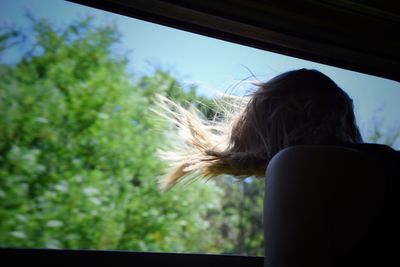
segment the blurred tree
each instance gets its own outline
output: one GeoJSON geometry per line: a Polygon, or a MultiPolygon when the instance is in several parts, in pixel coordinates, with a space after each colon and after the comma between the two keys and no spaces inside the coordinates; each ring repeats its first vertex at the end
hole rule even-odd
{"type": "MultiPolygon", "coordinates": [[[[198,99],[194,87],[186,93],[175,79],[166,73],[159,71],[152,76],[142,78],[135,82],[126,70],[127,58],[115,56],[112,46],[119,41],[119,33],[114,26],[95,26],[89,18],[70,25],[63,30],[57,30],[45,20],[33,20],[34,43],[31,50],[15,65],[0,64],[0,246],[7,247],[118,249],[157,251],[175,251],[218,252],[224,249],[216,243],[218,227],[209,226],[218,223],[221,212],[220,198],[223,192],[217,187],[212,185],[196,184],[190,187],[178,188],[166,193],[159,192],[156,179],[164,166],[155,156],[156,149],[170,141],[165,138],[167,127],[151,115],[150,110],[155,93],[161,93],[181,101],[198,99]]],[[[0,41],[2,54],[16,33],[2,31],[0,41]]]]}
{"type": "Polygon", "coordinates": [[[264,252],[263,221],[264,181],[250,177],[242,181],[230,176],[217,178],[217,184],[223,190],[224,196],[221,201],[223,212],[223,222],[220,226],[220,243],[225,244],[225,253],[244,255],[252,255],[263,256],[264,252]]]}

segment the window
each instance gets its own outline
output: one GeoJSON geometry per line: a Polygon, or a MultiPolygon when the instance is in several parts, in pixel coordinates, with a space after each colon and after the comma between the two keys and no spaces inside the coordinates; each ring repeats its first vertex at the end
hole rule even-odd
{"type": "Polygon", "coordinates": [[[229,177],[205,184],[198,182],[163,194],[158,191],[156,177],[162,173],[162,164],[155,156],[156,150],[167,142],[159,131],[162,126],[150,114],[150,97],[159,92],[173,96],[179,100],[208,102],[210,97],[226,93],[243,95],[252,87],[248,84],[252,79],[265,80],[287,70],[302,68],[316,68],[329,76],[354,98],[358,122],[365,140],[385,143],[400,149],[400,133],[399,108],[396,102],[400,97],[399,82],[231,43],[63,1],[43,1],[33,7],[30,0],[10,3],[0,9],[2,24],[0,100],[0,128],[4,129],[0,141],[0,199],[0,247],[115,250],[253,255],[263,256],[262,220],[263,184],[250,178],[244,183],[238,183],[229,177]],[[29,16],[24,16],[24,8],[27,8],[29,16]]]}

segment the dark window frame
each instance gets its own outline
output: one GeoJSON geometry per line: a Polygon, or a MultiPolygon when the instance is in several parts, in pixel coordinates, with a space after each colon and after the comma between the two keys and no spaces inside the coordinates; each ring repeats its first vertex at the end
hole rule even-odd
{"type": "Polygon", "coordinates": [[[400,8],[396,2],[391,0],[386,1],[379,7],[356,4],[361,1],[339,1],[331,0],[309,1],[292,1],[288,0],[270,1],[244,0],[221,0],[217,1],[197,0],[104,0],[100,1],[92,0],[66,0],[73,2],[127,16],[199,34],[243,45],[346,69],[394,80],[400,82],[400,54],[397,50],[400,46],[400,40],[395,33],[400,29],[400,8]],[[387,9],[394,9],[390,13],[387,9]],[[348,2],[341,5],[339,3],[348,2]]]}
{"type": "Polygon", "coordinates": [[[263,257],[250,256],[228,255],[199,254],[187,253],[172,253],[150,252],[120,251],[84,250],[67,250],[45,249],[6,248],[0,248],[0,257],[3,263],[11,263],[16,266],[28,263],[33,266],[40,266],[40,264],[52,263],[53,264],[61,263],[66,266],[109,266],[124,265],[145,267],[150,266],[199,267],[219,267],[223,266],[236,267],[241,267],[246,266],[250,267],[263,266],[263,257]]]}

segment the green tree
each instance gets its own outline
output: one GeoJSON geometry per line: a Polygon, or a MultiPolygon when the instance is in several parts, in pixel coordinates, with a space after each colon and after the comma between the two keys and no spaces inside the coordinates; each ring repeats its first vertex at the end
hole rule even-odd
{"type": "Polygon", "coordinates": [[[264,180],[249,177],[244,181],[242,181],[230,176],[225,176],[217,180],[217,184],[223,191],[223,198],[221,199],[223,223],[219,224],[220,239],[220,243],[224,244],[225,249],[225,253],[244,255],[252,255],[263,256],[264,252],[263,221],[264,180]]]}
{"type": "MultiPolygon", "coordinates": [[[[152,76],[134,80],[126,69],[127,59],[114,55],[112,47],[119,41],[120,35],[114,26],[94,26],[92,19],[86,19],[58,31],[46,20],[33,20],[34,48],[26,53],[16,65],[0,64],[0,247],[24,247],[118,249],[163,251],[221,252],[224,248],[218,242],[218,225],[222,208],[219,201],[223,191],[212,183],[206,185],[198,183],[188,187],[180,187],[163,194],[158,190],[157,177],[165,166],[155,156],[156,150],[169,141],[166,137],[167,127],[150,113],[155,93],[161,93],[175,98],[180,101],[197,99],[195,87],[185,92],[175,78],[160,70],[152,76]]],[[[2,48],[6,46],[15,33],[5,33],[1,35],[2,48]]],[[[0,53],[7,53],[5,47],[0,53]]]]}

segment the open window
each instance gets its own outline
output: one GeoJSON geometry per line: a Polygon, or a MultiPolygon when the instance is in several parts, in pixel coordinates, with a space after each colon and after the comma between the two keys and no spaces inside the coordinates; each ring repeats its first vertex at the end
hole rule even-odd
{"type": "MultiPolygon", "coordinates": [[[[393,102],[399,96],[400,66],[400,57],[397,50],[400,44],[396,36],[400,21],[400,11],[395,3],[382,5],[374,1],[332,1],[328,0],[314,1],[240,1],[234,0],[214,1],[144,0],[127,1],[117,0],[92,1],[88,0],[73,0],[73,2],[118,14],[234,43],[244,46],[328,65],[365,74],[357,74],[365,78],[370,87],[356,85],[358,92],[348,92],[354,98],[354,94],[361,94],[374,91],[375,95],[369,98],[371,102],[379,95],[386,96],[385,100],[393,102]]],[[[144,266],[169,263],[174,266],[262,266],[263,258],[259,256],[251,256],[242,251],[241,255],[216,255],[218,250],[207,252],[212,254],[201,254],[197,251],[185,251],[162,253],[143,244],[143,249],[131,249],[137,252],[119,251],[112,251],[105,245],[103,250],[90,251],[91,247],[82,247],[78,250],[46,249],[10,248],[4,240],[0,240],[2,248],[0,252],[1,256],[16,262],[28,259],[37,262],[43,262],[55,259],[70,263],[140,263],[144,266]]],[[[42,155],[36,151],[23,151],[17,147],[9,147],[16,161],[25,161],[35,167],[35,160],[42,155]]],[[[97,205],[104,200],[98,197],[100,189],[90,185],[82,185],[82,192],[89,199],[88,214],[92,205],[97,205]]],[[[395,115],[400,113],[399,108],[395,105],[385,110],[383,115],[390,124],[383,126],[390,128],[393,123],[397,123],[392,130],[399,130],[400,123],[395,115]]],[[[81,175],[74,175],[77,187],[62,182],[54,184],[53,189],[61,194],[70,189],[77,190],[79,181],[86,178],[81,175]]],[[[109,113],[99,112],[95,118],[106,122],[114,114],[123,112],[127,106],[113,105],[109,113]]],[[[44,221],[49,228],[67,227],[62,221],[49,218],[44,221]]],[[[378,128],[372,128],[370,133],[376,135],[374,141],[387,142],[378,128]]],[[[124,77],[117,81],[95,80],[94,86],[100,86],[103,81],[111,86],[115,82],[123,84],[124,77]]],[[[92,149],[98,149],[97,144],[91,143],[88,136],[82,145],[92,149]]],[[[44,117],[36,117],[34,123],[46,125],[49,121],[44,117]]],[[[396,133],[388,137],[396,147],[400,146],[396,133]]],[[[135,187],[139,187],[142,181],[130,177],[129,183],[135,187]]],[[[14,238],[24,238],[25,232],[12,230],[14,238]]],[[[151,90],[151,81],[143,78],[141,85],[151,90]]],[[[132,118],[129,123],[136,127],[142,122],[132,118]]],[[[71,164],[77,168],[83,163],[77,158],[71,164]]],[[[251,181],[243,186],[250,190],[255,190],[251,181]]],[[[91,122],[91,117],[77,117],[87,123],[91,122]]],[[[86,174],[95,180],[98,173],[90,172],[86,174]]],[[[92,108],[97,108],[101,101],[90,103],[92,108]]],[[[149,218],[155,218],[164,214],[153,216],[153,211],[149,209],[149,218]]],[[[160,73],[159,80],[172,78],[160,73]]],[[[368,123],[369,119],[361,116],[361,123],[368,123]]],[[[379,111],[380,103],[369,112],[379,111]]],[[[158,235],[155,231],[150,238],[157,239],[158,235]]],[[[106,63],[115,64],[115,68],[120,68],[116,61],[106,63]]],[[[49,245],[57,249],[57,241],[49,245]]],[[[0,197],[6,193],[0,187],[0,197]]],[[[130,250],[121,245],[118,250],[130,250]]],[[[348,76],[344,75],[341,82],[345,82],[348,76]]],[[[147,144],[130,144],[134,146],[144,146],[147,144]]],[[[97,139],[102,143],[101,132],[97,139]]],[[[119,127],[110,123],[109,128],[119,127]]],[[[83,71],[77,74],[87,77],[83,71]]],[[[23,216],[19,216],[19,220],[27,220],[23,216]]],[[[146,191],[140,192],[145,199],[146,191]]],[[[146,104],[138,101],[137,106],[146,104]]],[[[69,71],[68,67],[59,71],[69,71]]],[[[108,160],[103,167],[107,169],[108,160]]],[[[41,142],[34,138],[32,142],[41,142]]],[[[186,228],[182,220],[182,229],[186,228]]],[[[252,65],[245,64],[252,70],[252,65]]],[[[139,129],[137,134],[144,134],[139,129]]],[[[118,161],[111,163],[118,166],[118,161]]],[[[150,130],[147,135],[152,138],[150,130]]],[[[86,69],[83,63],[81,70],[86,69]]],[[[63,201],[71,201],[66,197],[63,201]]],[[[191,92],[189,86],[186,92],[191,92]]],[[[84,100],[85,95],[79,95],[84,100]]],[[[51,194],[45,198],[52,198],[51,194]]],[[[379,116],[375,119],[381,121],[379,116]]],[[[62,84],[56,85],[62,88],[62,84]]]]}

